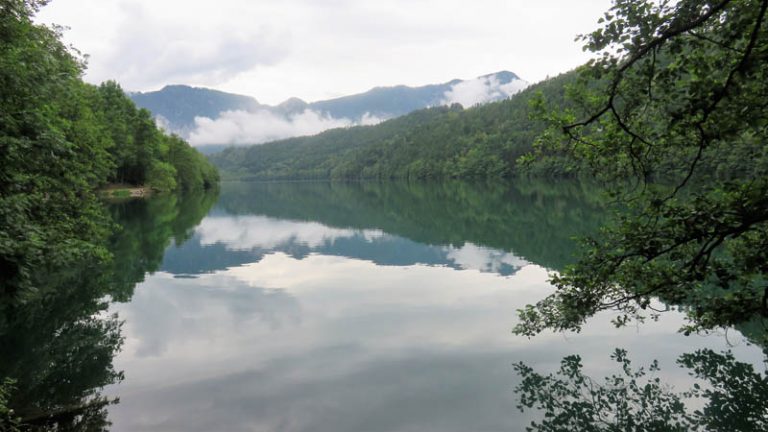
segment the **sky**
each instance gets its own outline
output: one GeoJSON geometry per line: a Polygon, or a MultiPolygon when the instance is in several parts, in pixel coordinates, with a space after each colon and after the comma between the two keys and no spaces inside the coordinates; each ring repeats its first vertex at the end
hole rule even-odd
{"type": "Polygon", "coordinates": [[[89,56],[85,80],[95,83],[114,78],[128,91],[152,91],[169,84],[186,84],[253,96],[262,103],[276,104],[292,96],[314,101],[367,91],[375,86],[408,85],[415,86],[470,78],[507,69],[532,83],[574,68],[589,58],[574,37],[595,30],[597,20],[610,6],[611,0],[378,0],[227,0],[205,1],[179,0],[54,0],[39,13],[36,21],[67,26],[64,40],[89,56]]]}

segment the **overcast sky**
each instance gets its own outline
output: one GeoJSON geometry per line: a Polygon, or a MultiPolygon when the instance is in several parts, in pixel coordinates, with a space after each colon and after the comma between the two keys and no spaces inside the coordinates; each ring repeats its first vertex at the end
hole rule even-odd
{"type": "Polygon", "coordinates": [[[69,26],[64,40],[90,56],[86,80],[97,83],[107,79],[117,79],[126,90],[143,91],[154,90],[171,83],[195,85],[254,96],[263,103],[276,104],[292,96],[312,101],[361,92],[376,86],[404,84],[415,85],[444,82],[454,78],[467,79],[501,70],[510,70],[532,83],[575,67],[590,58],[574,40],[575,35],[595,30],[597,19],[609,8],[611,0],[257,0],[54,0],[38,15],[38,21],[69,26]]]}

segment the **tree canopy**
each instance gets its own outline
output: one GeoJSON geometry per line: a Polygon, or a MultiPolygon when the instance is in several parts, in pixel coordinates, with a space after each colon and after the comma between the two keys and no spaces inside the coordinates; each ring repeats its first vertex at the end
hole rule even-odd
{"type": "Polygon", "coordinates": [[[44,266],[65,266],[86,256],[99,260],[106,258],[104,249],[98,246],[110,229],[96,195],[96,189],[111,181],[146,186],[161,190],[188,190],[212,187],[219,179],[216,170],[201,154],[177,137],[166,135],[157,128],[149,112],[137,109],[116,82],[108,82],[96,87],[81,80],[85,64],[78,52],[62,44],[60,28],[35,24],[31,17],[46,1],[0,0],[0,153],[0,294],[16,296],[37,288],[32,285],[32,272],[44,266]]]}
{"type": "MultiPolygon", "coordinates": [[[[600,21],[601,28],[581,38],[597,57],[579,70],[579,78],[566,90],[570,105],[553,109],[544,96],[534,100],[532,108],[552,125],[538,138],[535,151],[519,161],[533,170],[554,167],[561,172],[586,171],[605,182],[618,205],[614,220],[599,235],[585,239],[580,260],[552,278],[557,291],[539,302],[522,310],[515,333],[532,336],[546,329],[579,331],[587,319],[602,310],[617,310],[616,326],[657,316],[659,301],[688,313],[683,332],[706,331],[719,327],[735,327],[752,343],[768,348],[768,145],[768,37],[766,0],[670,1],[617,0],[600,21]]],[[[623,373],[606,378],[603,383],[583,375],[579,356],[565,357],[557,373],[543,376],[524,364],[515,365],[523,380],[516,390],[521,395],[521,409],[544,409],[544,420],[532,423],[528,430],[668,431],[673,430],[765,430],[768,377],[730,355],[704,350],[682,355],[677,362],[705,383],[676,394],[654,374],[659,368],[632,369],[625,350],[617,350],[613,357],[621,365],[623,373]],[[685,406],[689,398],[704,398],[701,408],[685,406]]]]}
{"type": "Polygon", "coordinates": [[[576,161],[612,187],[613,196],[626,207],[600,236],[585,240],[585,252],[578,262],[553,278],[557,292],[520,312],[522,321],[515,331],[531,336],[546,328],[577,331],[586,319],[601,309],[616,309],[621,312],[615,323],[620,325],[653,313],[653,298],[681,306],[691,318],[687,331],[737,324],[751,318],[768,317],[768,145],[768,36],[766,26],[767,1],[749,0],[655,2],[618,0],[601,20],[602,28],[582,37],[588,49],[599,56],[581,69],[579,79],[568,91],[573,107],[546,113],[546,101],[539,99],[538,108],[553,125],[540,137],[538,151],[525,162],[564,156],[576,161]]]}

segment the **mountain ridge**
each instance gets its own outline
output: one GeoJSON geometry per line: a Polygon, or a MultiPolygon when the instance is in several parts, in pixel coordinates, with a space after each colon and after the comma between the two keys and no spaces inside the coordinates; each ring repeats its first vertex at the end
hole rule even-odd
{"type": "Polygon", "coordinates": [[[503,70],[468,80],[454,79],[443,83],[418,86],[399,85],[374,87],[365,92],[323,100],[308,102],[296,97],[291,97],[276,105],[261,104],[255,97],[211,89],[180,84],[170,84],[157,91],[128,93],[132,100],[140,107],[148,109],[165,129],[187,138],[197,128],[195,117],[205,117],[216,121],[224,112],[241,111],[251,113],[266,112],[286,119],[309,110],[315,112],[321,117],[347,120],[352,124],[358,124],[369,118],[379,120],[397,117],[419,109],[450,103],[450,94],[461,86],[474,86],[470,91],[480,92],[480,96],[496,100],[510,96],[517,89],[501,90],[506,86],[517,84],[521,90],[528,84],[513,72],[503,70]]]}
{"type": "Polygon", "coordinates": [[[423,109],[375,125],[332,129],[313,136],[296,137],[258,145],[231,147],[209,157],[226,178],[247,180],[378,179],[404,178],[415,179],[440,178],[495,178],[512,176],[517,170],[516,163],[519,157],[532,151],[535,138],[545,129],[542,122],[531,119],[529,102],[540,94],[556,105],[565,106],[564,94],[567,84],[575,80],[576,74],[571,71],[533,85],[511,98],[467,109],[457,104],[423,109]]]}

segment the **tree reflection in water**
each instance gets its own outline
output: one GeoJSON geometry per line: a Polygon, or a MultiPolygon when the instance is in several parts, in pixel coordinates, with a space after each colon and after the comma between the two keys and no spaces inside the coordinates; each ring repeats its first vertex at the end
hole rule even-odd
{"type": "Polygon", "coordinates": [[[582,374],[581,358],[576,355],[564,358],[557,372],[547,375],[540,374],[521,362],[513,366],[523,379],[515,390],[520,398],[519,410],[535,409],[544,411],[544,418],[539,422],[533,422],[527,430],[544,432],[565,431],[760,431],[768,430],[768,375],[756,371],[751,364],[736,361],[731,352],[719,353],[706,349],[682,355],[677,362],[699,381],[685,391],[677,392],[654,373],[660,371],[656,360],[647,368],[633,368],[625,350],[617,349],[610,357],[620,365],[621,373],[604,378],[602,383],[582,374]],[[702,399],[705,406],[695,409],[685,402],[702,399]]]}
{"type": "Polygon", "coordinates": [[[161,264],[164,250],[174,241],[178,244],[188,239],[191,231],[207,213],[217,198],[214,192],[201,192],[178,196],[163,196],[152,199],[111,204],[109,209],[116,229],[107,245],[112,257],[100,262],[85,258],[76,265],[58,268],[53,264],[36,272],[35,290],[20,297],[0,296],[0,374],[0,430],[24,430],[99,431],[108,429],[107,407],[119,400],[105,398],[100,392],[104,387],[122,381],[123,373],[114,369],[112,362],[122,345],[121,322],[117,316],[104,314],[111,301],[130,301],[134,287],[161,264]]]}

